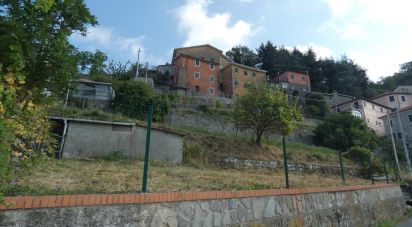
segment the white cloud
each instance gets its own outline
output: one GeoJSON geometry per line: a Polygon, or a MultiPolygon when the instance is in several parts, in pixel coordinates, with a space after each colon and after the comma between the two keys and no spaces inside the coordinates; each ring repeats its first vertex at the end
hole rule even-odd
{"type": "Polygon", "coordinates": [[[254,36],[260,29],[252,29],[252,24],[246,22],[242,20],[238,20],[232,25],[229,24],[232,15],[228,12],[212,14],[208,13],[207,8],[211,2],[206,0],[187,0],[186,4],[176,10],[175,12],[179,20],[178,28],[180,32],[186,36],[186,40],[184,41],[183,46],[206,44],[211,44],[223,50],[227,50],[238,44],[246,44],[250,37],[254,36]]]}
{"type": "MultiPolygon", "coordinates": [[[[88,28],[87,35],[83,36],[77,33],[73,34],[71,37],[71,39],[80,44],[85,45],[87,50],[92,51],[97,49],[120,56],[127,59],[132,61],[136,61],[138,57],[139,48],[141,52],[140,56],[141,62],[146,61],[159,61],[151,55],[147,55],[145,49],[143,45],[143,41],[145,38],[145,36],[131,37],[126,37],[116,34],[113,28],[104,27],[98,26],[100,27],[92,27],[88,28]]],[[[112,59],[116,61],[120,59],[118,59],[112,59]]]]}
{"type": "Polygon", "coordinates": [[[348,56],[352,58],[361,65],[367,68],[369,78],[375,81],[380,78],[378,77],[391,75],[399,69],[399,65],[405,62],[412,60],[412,41],[412,27],[410,23],[412,20],[412,14],[409,12],[412,7],[412,1],[408,0],[394,0],[390,1],[384,0],[324,0],[328,6],[331,12],[331,18],[320,30],[326,33],[328,28],[340,35],[346,44],[356,46],[351,49],[347,50],[348,56]]]}
{"type": "Polygon", "coordinates": [[[310,48],[316,53],[318,58],[326,58],[333,57],[334,55],[333,51],[330,49],[326,47],[312,43],[311,43],[307,45],[297,45],[296,48],[302,52],[305,52],[310,48]]]}

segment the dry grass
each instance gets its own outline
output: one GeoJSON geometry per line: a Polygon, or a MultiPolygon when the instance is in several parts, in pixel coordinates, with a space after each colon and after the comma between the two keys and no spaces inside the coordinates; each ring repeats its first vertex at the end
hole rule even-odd
{"type": "MultiPolygon", "coordinates": [[[[22,172],[18,182],[18,187],[14,188],[9,194],[63,194],[86,193],[104,193],[137,192],[141,189],[143,162],[139,161],[112,161],[96,160],[92,161],[80,160],[52,160],[39,164],[32,168],[30,172],[22,172]]],[[[212,168],[196,168],[184,166],[178,166],[161,163],[151,163],[149,170],[149,180],[148,188],[150,192],[191,191],[222,190],[262,189],[273,188],[279,188],[284,187],[284,178],[283,171],[255,170],[231,170],[212,168]]],[[[335,186],[342,183],[338,175],[330,176],[315,174],[290,174],[290,180],[291,186],[295,188],[306,187],[322,187],[335,186]]],[[[369,184],[369,180],[348,177],[347,184],[369,184]]]]}

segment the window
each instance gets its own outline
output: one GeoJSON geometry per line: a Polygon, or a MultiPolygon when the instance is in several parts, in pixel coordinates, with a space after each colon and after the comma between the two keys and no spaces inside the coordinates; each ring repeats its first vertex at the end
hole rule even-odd
{"type": "Polygon", "coordinates": [[[380,111],[383,112],[383,110],[384,109],[380,108],[380,111]]]}
{"type": "Polygon", "coordinates": [[[240,85],[239,84],[238,80],[234,80],[234,85],[236,86],[240,85]]]}
{"type": "Polygon", "coordinates": [[[302,76],[302,81],[305,81],[305,76],[302,76]]]}
{"type": "Polygon", "coordinates": [[[389,100],[390,102],[394,102],[395,101],[394,96],[389,96],[389,100]]]}
{"type": "Polygon", "coordinates": [[[337,112],[341,112],[340,108],[337,108],[337,112]]]}
{"type": "Polygon", "coordinates": [[[355,109],[359,109],[360,107],[359,108],[359,103],[358,102],[354,102],[354,107],[355,109]]]}
{"type": "Polygon", "coordinates": [[[214,68],[214,64],[212,63],[210,63],[210,69],[213,70],[214,68]]]}
{"type": "Polygon", "coordinates": [[[294,80],[294,74],[291,74],[291,79],[294,80]]]}
{"type": "Polygon", "coordinates": [[[244,71],[244,75],[247,76],[248,74],[248,72],[246,71],[244,71]]]}
{"type": "Polygon", "coordinates": [[[209,94],[214,94],[214,88],[209,87],[209,94]]]}
{"type": "Polygon", "coordinates": [[[195,66],[200,66],[200,59],[196,58],[195,61],[195,66]]]}
{"type": "Polygon", "coordinates": [[[195,92],[198,93],[200,92],[200,87],[199,86],[195,86],[195,92]]]}
{"type": "Polygon", "coordinates": [[[212,82],[215,80],[215,77],[212,75],[209,76],[209,81],[212,82]]]}
{"type": "Polygon", "coordinates": [[[370,123],[370,121],[371,120],[367,119],[367,122],[370,123]]]}
{"type": "Polygon", "coordinates": [[[252,75],[252,77],[256,77],[256,72],[253,72],[252,75]]]}
{"type": "Polygon", "coordinates": [[[405,96],[401,96],[401,99],[404,103],[406,101],[405,96]]]}
{"type": "Polygon", "coordinates": [[[412,122],[412,114],[409,114],[408,117],[409,122],[412,122]]]}
{"type": "Polygon", "coordinates": [[[200,73],[198,72],[194,72],[194,78],[196,79],[200,79],[200,73]]]}
{"type": "Polygon", "coordinates": [[[375,125],[379,125],[378,121],[374,122],[377,124],[375,125]]]}
{"type": "Polygon", "coordinates": [[[366,107],[366,102],[363,102],[363,106],[366,107]]]}
{"type": "Polygon", "coordinates": [[[249,83],[248,82],[244,82],[244,86],[246,89],[249,85],[249,83]]]}
{"type": "Polygon", "coordinates": [[[391,119],[390,122],[390,126],[393,127],[393,123],[391,119]]]}
{"type": "Polygon", "coordinates": [[[375,106],[373,104],[372,106],[373,110],[375,110],[375,106]]]}
{"type": "Polygon", "coordinates": [[[238,68],[235,67],[234,71],[236,72],[234,73],[238,73],[238,68]]]}

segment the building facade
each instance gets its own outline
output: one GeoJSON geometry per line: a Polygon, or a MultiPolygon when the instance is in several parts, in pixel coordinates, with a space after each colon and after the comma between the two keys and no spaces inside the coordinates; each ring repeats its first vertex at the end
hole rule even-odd
{"type": "Polygon", "coordinates": [[[238,97],[243,95],[247,93],[248,87],[253,86],[260,87],[258,86],[267,85],[266,76],[267,71],[266,71],[243,65],[234,63],[231,63],[224,67],[221,71],[222,78],[220,82],[221,82],[221,86],[222,92],[230,98],[233,97],[238,97]]]}
{"type": "Polygon", "coordinates": [[[390,109],[394,109],[399,108],[401,109],[412,105],[412,95],[411,93],[403,92],[392,92],[388,93],[385,93],[375,97],[371,100],[382,105],[389,107],[390,109]]]}
{"type": "Polygon", "coordinates": [[[266,82],[266,71],[231,62],[231,59],[225,56],[222,51],[210,45],[209,44],[197,46],[174,49],[172,64],[173,70],[172,85],[175,89],[179,89],[184,94],[192,96],[223,97],[230,98],[245,94],[247,86],[252,85],[257,85],[266,82]]]}
{"type": "MultiPolygon", "coordinates": [[[[367,99],[356,99],[336,105],[336,111],[339,113],[348,112],[355,116],[362,118],[365,122],[368,127],[373,130],[376,134],[381,136],[385,135],[385,128],[383,120],[381,117],[389,113],[390,109],[385,106],[367,99]]],[[[331,108],[335,109],[335,105],[331,108]]]]}
{"type": "Polygon", "coordinates": [[[289,71],[285,71],[287,72],[284,72],[278,76],[272,81],[270,81],[271,86],[274,87],[282,89],[287,93],[289,97],[299,97],[303,100],[305,98],[307,94],[311,92],[310,78],[308,74],[304,73],[295,72],[289,71]]]}
{"type": "Polygon", "coordinates": [[[178,87],[186,90],[187,95],[195,96],[199,96],[220,97],[219,80],[220,72],[219,68],[219,64],[209,59],[203,58],[198,58],[191,56],[182,54],[173,59],[173,64],[175,73],[173,77],[173,84],[178,87]]]}
{"type": "MultiPolygon", "coordinates": [[[[402,139],[402,135],[400,126],[398,116],[396,112],[392,112],[392,113],[385,115],[380,118],[384,123],[385,129],[385,135],[389,137],[391,132],[389,125],[390,124],[392,128],[392,132],[394,136],[394,138],[399,140],[402,139]],[[388,116],[389,114],[389,122],[388,120],[388,116]]],[[[399,110],[399,117],[401,122],[404,133],[405,138],[408,144],[412,144],[412,106],[409,106],[399,110]]]]}

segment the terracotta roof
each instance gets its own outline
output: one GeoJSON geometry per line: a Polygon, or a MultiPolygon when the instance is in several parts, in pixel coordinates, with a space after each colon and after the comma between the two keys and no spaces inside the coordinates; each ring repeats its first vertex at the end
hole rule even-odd
{"type": "MultiPolygon", "coordinates": [[[[336,107],[347,104],[353,102],[358,101],[356,100],[361,100],[369,102],[374,104],[385,108],[390,109],[390,108],[386,106],[373,101],[365,98],[356,98],[358,99],[351,100],[341,103],[337,105],[336,106],[336,107]]],[[[334,107],[335,107],[335,105],[331,106],[334,107]]]]}
{"type": "Polygon", "coordinates": [[[381,94],[372,98],[371,99],[373,100],[379,98],[383,96],[391,95],[400,94],[405,94],[409,95],[412,93],[404,92],[387,92],[382,94],[381,94]]]}

